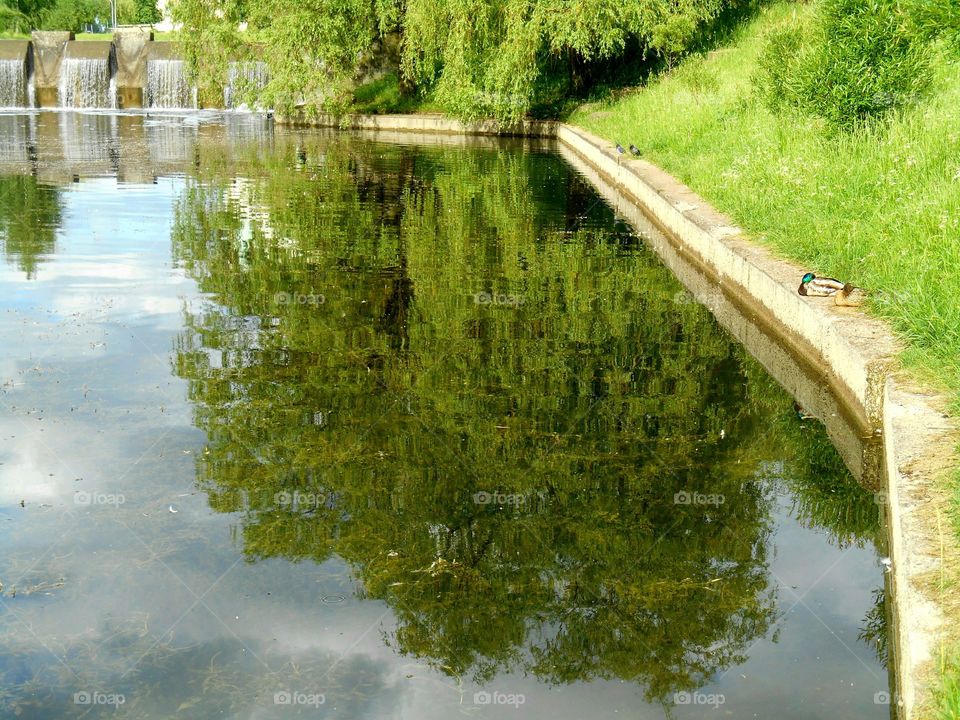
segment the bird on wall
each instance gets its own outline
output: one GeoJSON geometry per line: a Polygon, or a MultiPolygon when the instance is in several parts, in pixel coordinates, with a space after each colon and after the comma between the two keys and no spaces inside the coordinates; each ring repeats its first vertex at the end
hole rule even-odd
{"type": "Polygon", "coordinates": [[[634,144],[630,144],[629,149],[631,154],[636,157],[640,157],[641,155],[641,151],[634,144]]]}
{"type": "Polygon", "coordinates": [[[816,276],[813,272],[808,272],[803,277],[797,293],[802,296],[817,297],[833,297],[836,305],[841,306],[855,307],[861,305],[865,297],[864,290],[850,283],[845,283],[833,278],[816,276]]]}
{"type": "Polygon", "coordinates": [[[819,277],[811,272],[807,272],[803,277],[797,293],[803,296],[824,297],[831,296],[843,288],[844,284],[837,279],[825,277],[819,277]]]}

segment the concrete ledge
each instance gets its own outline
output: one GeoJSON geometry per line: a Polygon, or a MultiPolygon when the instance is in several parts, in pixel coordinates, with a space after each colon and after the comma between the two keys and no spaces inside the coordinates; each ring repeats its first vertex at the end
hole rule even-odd
{"type": "Polygon", "coordinates": [[[31,43],[27,40],[0,40],[0,60],[12,60],[26,63],[27,61],[31,43]]]}
{"type": "Polygon", "coordinates": [[[276,118],[278,123],[298,127],[328,127],[353,130],[451,134],[462,135],[540,137],[556,137],[559,124],[555,122],[525,121],[512,126],[506,126],[494,121],[481,121],[474,123],[466,123],[440,115],[413,114],[409,115],[349,115],[339,116],[322,113],[316,116],[296,115],[276,118]]]}
{"type": "Polygon", "coordinates": [[[66,43],[64,58],[89,59],[99,59],[109,61],[113,52],[113,44],[109,41],[78,41],[74,40],[66,43]]]}

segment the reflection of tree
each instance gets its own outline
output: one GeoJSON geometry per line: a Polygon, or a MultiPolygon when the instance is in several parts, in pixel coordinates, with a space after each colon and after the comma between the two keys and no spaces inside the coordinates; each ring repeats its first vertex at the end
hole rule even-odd
{"type": "Polygon", "coordinates": [[[60,222],[60,192],[58,188],[39,184],[33,176],[0,176],[0,240],[3,244],[5,254],[9,260],[14,261],[29,279],[35,277],[41,258],[52,252],[55,245],[57,228],[60,222]]]}
{"type": "Polygon", "coordinates": [[[714,327],[704,308],[675,301],[678,287],[630,235],[612,230],[609,215],[555,159],[534,154],[458,153],[392,148],[357,154],[344,145],[309,147],[316,163],[300,166],[295,149],[280,152],[241,198],[211,174],[183,194],[174,234],[175,255],[212,301],[203,312],[188,312],[175,361],[209,442],[197,473],[216,510],[242,513],[244,550],[251,559],[275,556],[321,560],[335,552],[352,563],[368,596],[389,601],[400,622],[392,643],[455,676],[471,673],[481,681],[506,668],[524,668],[553,683],[611,677],[640,682],[652,698],[695,686],[742,658],[749,644],[767,631],[775,610],[766,567],[770,522],[769,498],[754,480],[757,462],[780,451],[750,395],[758,369],[714,327]],[[724,496],[723,504],[675,504],[676,492],[724,496]],[[477,303],[477,293],[517,298],[512,304],[477,303]]]}

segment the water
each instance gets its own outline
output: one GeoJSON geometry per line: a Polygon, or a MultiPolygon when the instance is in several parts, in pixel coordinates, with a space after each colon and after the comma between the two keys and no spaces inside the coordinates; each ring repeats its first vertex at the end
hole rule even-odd
{"type": "Polygon", "coordinates": [[[224,107],[230,109],[239,107],[243,105],[255,105],[260,93],[269,81],[269,71],[267,63],[260,61],[229,62],[227,82],[224,92],[224,107]]]}
{"type": "Polygon", "coordinates": [[[194,92],[187,80],[185,62],[177,59],[156,59],[147,61],[147,81],[145,103],[147,107],[158,108],[195,108],[194,92]]]}
{"type": "Polygon", "coordinates": [[[61,107],[81,109],[116,108],[116,90],[110,68],[110,60],[105,58],[65,57],[61,63],[59,86],[59,103],[61,107]]]}
{"type": "Polygon", "coordinates": [[[100,116],[91,124],[45,114],[15,117],[38,147],[24,162],[4,162],[0,188],[0,716],[28,718],[448,718],[463,714],[485,718],[889,718],[882,533],[873,496],[852,481],[818,423],[798,419],[790,398],[665,271],[640,237],[546,146],[456,140],[449,146],[377,142],[348,134],[274,131],[259,118],[100,116]]]}
{"type": "Polygon", "coordinates": [[[30,100],[28,88],[28,76],[26,63],[21,59],[0,59],[0,107],[7,108],[17,107],[21,108],[27,106],[30,100]]]}

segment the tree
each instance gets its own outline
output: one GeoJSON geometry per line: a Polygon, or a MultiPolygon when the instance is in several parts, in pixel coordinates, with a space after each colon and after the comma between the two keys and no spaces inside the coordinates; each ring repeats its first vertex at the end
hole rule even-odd
{"type": "Polygon", "coordinates": [[[527,0],[348,0],[339,3],[332,0],[250,0],[242,6],[233,0],[178,0],[173,9],[175,19],[183,23],[181,38],[202,84],[216,85],[225,76],[226,68],[203,60],[214,42],[214,55],[245,53],[237,25],[243,20],[263,44],[264,57],[269,58],[273,77],[266,94],[269,103],[282,110],[343,107],[364,52],[377,40],[397,31],[401,34],[401,71],[405,82],[432,91],[442,105],[463,117],[494,116],[506,121],[517,120],[530,110],[538,91],[538,82],[556,63],[567,64],[574,90],[583,90],[586,65],[619,56],[631,44],[654,56],[673,57],[684,52],[725,8],[749,4],[751,0],[627,0],[542,0],[532,3],[527,0]]]}
{"type": "Polygon", "coordinates": [[[134,7],[134,22],[141,24],[153,24],[159,22],[162,18],[161,14],[157,6],[156,0],[135,0],[134,7]]]}

